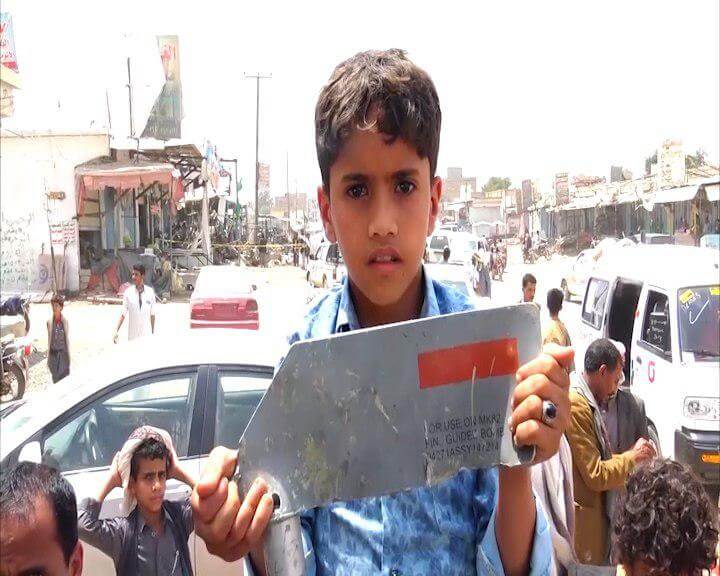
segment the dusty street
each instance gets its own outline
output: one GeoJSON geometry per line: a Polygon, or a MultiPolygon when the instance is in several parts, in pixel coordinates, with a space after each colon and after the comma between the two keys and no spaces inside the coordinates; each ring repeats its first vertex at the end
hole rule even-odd
{"type": "MultiPolygon", "coordinates": [[[[309,287],[305,280],[305,272],[299,268],[283,267],[271,269],[247,269],[258,289],[257,295],[261,316],[261,330],[277,335],[291,333],[299,324],[310,300],[323,291],[309,287]]],[[[113,346],[112,337],[121,312],[121,305],[97,304],[78,299],[67,303],[64,312],[68,319],[71,335],[72,359],[71,369],[81,366],[113,346]]],[[[532,272],[538,280],[536,300],[543,306],[543,318],[546,318],[545,295],[550,288],[559,286],[563,273],[572,263],[572,259],[557,257],[550,262],[528,265],[522,263],[518,253],[511,251],[509,264],[502,282],[493,281],[492,300],[500,304],[516,303],[521,298],[521,278],[524,273],[532,272]]],[[[52,316],[50,304],[32,304],[31,309],[31,334],[37,351],[31,357],[30,377],[26,394],[34,394],[52,384],[46,363],[47,353],[46,321],[52,316]]],[[[156,335],[169,338],[175,334],[189,329],[189,310],[188,297],[156,305],[156,335]]],[[[569,303],[562,315],[572,335],[579,329],[579,307],[577,303],[569,303]]],[[[121,339],[126,338],[127,321],[121,332],[121,339]]]]}

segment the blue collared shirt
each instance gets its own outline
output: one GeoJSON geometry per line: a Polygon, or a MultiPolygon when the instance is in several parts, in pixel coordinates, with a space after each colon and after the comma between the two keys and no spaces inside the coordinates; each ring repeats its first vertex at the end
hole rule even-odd
{"type": "MultiPolygon", "coordinates": [[[[497,469],[484,470],[463,470],[452,478],[438,485],[410,490],[392,495],[332,504],[305,512],[302,517],[307,576],[346,575],[372,576],[463,575],[504,575],[495,535],[495,515],[498,481],[497,469]]],[[[332,334],[360,328],[347,279],[342,287],[332,291],[314,305],[306,317],[303,329],[291,336],[290,343],[309,338],[326,337],[332,334]]],[[[464,295],[432,279],[424,272],[424,301],[420,317],[426,317],[472,309],[472,305],[464,295]]],[[[536,524],[530,570],[533,576],[550,574],[552,547],[547,521],[539,503],[536,512],[536,524]]]]}

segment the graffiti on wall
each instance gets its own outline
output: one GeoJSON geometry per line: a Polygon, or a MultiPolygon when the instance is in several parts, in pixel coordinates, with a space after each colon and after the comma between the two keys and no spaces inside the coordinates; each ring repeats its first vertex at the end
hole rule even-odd
{"type": "Polygon", "coordinates": [[[12,219],[0,218],[0,286],[3,291],[9,291],[16,290],[20,291],[29,290],[35,279],[36,261],[32,248],[29,231],[31,230],[34,216],[31,214],[12,219]]]}

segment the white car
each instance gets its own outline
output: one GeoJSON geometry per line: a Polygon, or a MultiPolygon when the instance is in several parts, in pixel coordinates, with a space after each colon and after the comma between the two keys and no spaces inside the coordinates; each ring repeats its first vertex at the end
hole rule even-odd
{"type": "MultiPolygon", "coordinates": [[[[272,378],[274,367],[284,350],[283,346],[255,332],[208,329],[166,339],[156,336],[130,342],[99,358],[97,365],[77,372],[42,393],[15,402],[0,413],[0,464],[5,468],[23,460],[41,461],[58,468],[74,488],[78,501],[96,494],[107,473],[113,457],[134,429],[145,424],[166,429],[170,433],[182,466],[197,478],[210,451],[217,445],[232,447],[236,445],[272,378]]],[[[192,534],[189,543],[194,575],[242,574],[242,562],[230,564],[210,555],[205,545],[192,534]]],[[[85,571],[89,574],[114,574],[114,568],[111,559],[89,545],[85,545],[85,571]]],[[[103,503],[101,517],[118,516],[123,492],[115,488],[103,503]]],[[[167,484],[166,499],[181,500],[190,492],[189,487],[171,479],[167,484]]]]}
{"type": "Polygon", "coordinates": [[[328,288],[334,285],[341,283],[346,273],[346,268],[337,244],[322,243],[314,255],[309,262],[306,277],[307,281],[314,287],[328,288]]]}
{"type": "Polygon", "coordinates": [[[574,297],[583,298],[588,277],[596,262],[595,259],[596,249],[587,249],[579,253],[570,270],[564,277],[561,282],[561,288],[563,292],[565,301],[570,301],[574,297]]]}

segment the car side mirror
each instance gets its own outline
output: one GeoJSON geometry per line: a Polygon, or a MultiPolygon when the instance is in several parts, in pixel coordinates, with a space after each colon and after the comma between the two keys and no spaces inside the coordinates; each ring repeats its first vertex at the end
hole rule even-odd
{"type": "Polygon", "coordinates": [[[41,447],[39,441],[33,441],[24,445],[20,451],[18,458],[18,462],[24,462],[22,461],[32,462],[38,464],[42,463],[42,458],[41,447]]]}

